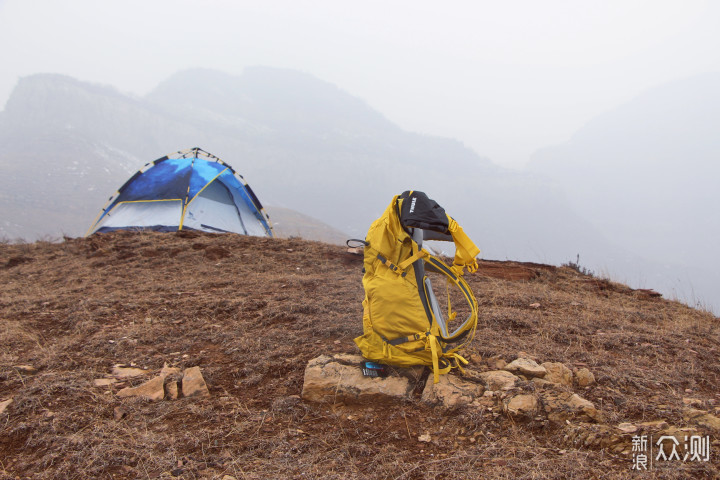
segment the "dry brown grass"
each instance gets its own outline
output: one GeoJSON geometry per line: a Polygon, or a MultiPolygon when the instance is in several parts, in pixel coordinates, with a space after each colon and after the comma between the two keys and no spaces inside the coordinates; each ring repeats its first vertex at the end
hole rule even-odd
{"type": "MultiPolygon", "coordinates": [[[[345,253],[343,248],[299,239],[277,240],[228,235],[122,233],[63,241],[0,246],[0,400],[15,399],[0,420],[0,478],[221,478],[225,474],[241,479],[278,478],[505,478],[509,479],[592,478],[626,478],[631,475],[629,458],[565,444],[563,428],[519,423],[488,411],[443,411],[426,406],[417,399],[403,404],[360,407],[310,404],[299,401],[306,361],[322,353],[356,352],[352,339],[361,333],[361,259],[345,253]],[[200,366],[213,396],[205,401],[186,399],[154,403],[116,397],[117,386],[97,389],[91,382],[109,372],[113,364],[130,362],[148,368],[200,366]],[[30,363],[40,371],[26,376],[12,366],[30,363]],[[431,433],[432,443],[417,442],[423,433],[431,433]],[[121,420],[114,419],[117,407],[126,412],[121,420]]],[[[468,353],[475,359],[472,368],[487,369],[482,360],[493,355],[510,360],[521,350],[541,360],[589,367],[599,381],[581,394],[603,409],[610,423],[660,419],[682,426],[683,396],[696,397],[712,412],[720,398],[718,319],[709,314],[565,268],[510,262],[483,262],[480,273],[468,277],[480,304],[480,327],[468,353]]],[[[716,437],[711,463],[679,464],[654,472],[658,478],[718,477],[716,437]]]]}

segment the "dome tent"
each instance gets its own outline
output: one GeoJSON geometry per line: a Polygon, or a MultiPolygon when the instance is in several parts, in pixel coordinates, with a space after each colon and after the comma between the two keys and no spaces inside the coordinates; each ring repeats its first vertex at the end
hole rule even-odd
{"type": "Polygon", "coordinates": [[[146,165],[132,176],[109,200],[89,230],[87,234],[125,229],[136,229],[160,231],[197,230],[209,232],[227,232],[257,236],[274,236],[268,216],[249,185],[232,168],[217,157],[199,148],[193,148],[160,158],[146,165]]]}

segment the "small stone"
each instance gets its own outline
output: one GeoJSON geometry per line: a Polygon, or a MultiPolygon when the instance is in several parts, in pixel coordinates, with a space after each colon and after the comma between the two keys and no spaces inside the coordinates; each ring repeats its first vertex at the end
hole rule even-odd
{"type": "Polygon", "coordinates": [[[10,399],[0,402],[0,415],[5,412],[9,405],[13,402],[13,398],[10,398],[10,399]]]}
{"type": "Polygon", "coordinates": [[[697,407],[702,406],[703,402],[701,399],[686,397],[685,396],[682,400],[684,405],[697,407]]]}
{"type": "Polygon", "coordinates": [[[111,378],[102,378],[98,379],[95,379],[93,382],[94,386],[98,387],[102,387],[109,386],[117,382],[117,379],[111,378]]]}
{"type": "Polygon", "coordinates": [[[595,379],[594,374],[584,367],[579,369],[575,371],[575,376],[577,380],[578,386],[585,387],[591,385],[595,383],[595,379]]]}
{"type": "Polygon", "coordinates": [[[127,413],[126,410],[121,407],[115,407],[114,410],[114,417],[115,421],[119,421],[126,416],[127,413]]]}
{"type": "Polygon", "coordinates": [[[505,360],[501,358],[496,356],[492,356],[487,359],[486,362],[489,367],[496,370],[501,370],[508,364],[505,360]]]}
{"type": "Polygon", "coordinates": [[[164,377],[158,376],[136,387],[128,387],[121,390],[116,394],[120,397],[138,397],[145,398],[151,401],[156,401],[164,399],[164,377]]]}
{"type": "Polygon", "coordinates": [[[467,381],[454,375],[442,375],[436,385],[431,375],[428,379],[425,388],[422,394],[422,399],[425,403],[434,404],[439,404],[448,409],[469,405],[477,398],[483,395],[484,389],[482,385],[467,381]]]}
{"type": "Polygon", "coordinates": [[[507,371],[503,370],[493,371],[481,372],[479,375],[486,384],[487,386],[487,390],[495,391],[502,390],[507,390],[513,388],[519,379],[518,377],[507,371]]]}
{"type": "Polygon", "coordinates": [[[525,375],[529,377],[537,377],[541,378],[545,376],[547,372],[545,368],[539,365],[533,360],[521,357],[513,361],[504,367],[504,370],[525,375]]]}
{"type": "Polygon", "coordinates": [[[118,378],[130,378],[143,375],[149,373],[148,371],[143,369],[130,367],[125,367],[122,365],[115,365],[112,370],[112,375],[118,378]]]}
{"type": "Polygon", "coordinates": [[[536,302],[529,305],[530,309],[531,308],[537,309],[541,307],[541,304],[536,302]]]}
{"type": "Polygon", "coordinates": [[[625,433],[633,433],[637,431],[638,427],[631,423],[626,422],[618,425],[617,424],[617,428],[621,431],[625,433]]]}
{"type": "Polygon", "coordinates": [[[667,422],[664,420],[659,420],[655,421],[652,421],[639,423],[638,425],[641,427],[647,428],[655,430],[661,430],[667,428],[668,426],[667,422]]]}
{"type": "Polygon", "coordinates": [[[173,400],[174,400],[178,399],[179,395],[178,386],[177,382],[173,381],[171,381],[166,384],[165,388],[167,395],[168,399],[173,400]]]}
{"type": "Polygon", "coordinates": [[[418,441],[427,443],[431,442],[431,437],[429,432],[424,433],[426,434],[421,435],[418,437],[418,441]]]}
{"type": "Polygon", "coordinates": [[[160,372],[160,376],[164,377],[162,378],[166,378],[169,376],[175,375],[180,376],[181,372],[180,368],[174,367],[170,367],[166,362],[160,372]]]}
{"type": "Polygon", "coordinates": [[[691,408],[686,408],[683,412],[683,420],[690,421],[700,426],[714,430],[720,431],[720,418],[705,411],[691,408]]]}
{"type": "Polygon", "coordinates": [[[528,394],[520,394],[522,395],[517,395],[511,398],[506,402],[504,402],[504,410],[513,417],[533,417],[537,409],[538,404],[537,399],[534,395],[528,394]]]}
{"type": "Polygon", "coordinates": [[[236,477],[228,475],[224,475],[222,478],[222,480],[237,480],[236,477]]]}
{"type": "Polygon", "coordinates": [[[31,375],[36,374],[38,370],[34,366],[28,365],[17,365],[13,367],[13,368],[20,372],[27,375],[31,375]]]}
{"type": "Polygon", "coordinates": [[[210,393],[202,375],[199,366],[195,366],[187,369],[185,369],[182,381],[182,393],[184,397],[191,397],[195,396],[202,397],[209,397],[210,393]]]}
{"type": "Polygon", "coordinates": [[[584,367],[575,371],[575,378],[577,381],[579,387],[586,387],[592,385],[595,381],[595,376],[591,371],[584,367]]]}
{"type": "Polygon", "coordinates": [[[541,366],[545,368],[547,373],[543,378],[548,381],[562,385],[571,386],[573,385],[573,373],[567,366],[559,362],[544,362],[541,366]]]}

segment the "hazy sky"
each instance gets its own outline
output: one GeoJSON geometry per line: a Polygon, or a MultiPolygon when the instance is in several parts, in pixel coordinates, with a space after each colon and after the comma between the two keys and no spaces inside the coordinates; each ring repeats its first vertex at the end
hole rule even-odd
{"type": "Polygon", "coordinates": [[[0,107],[4,105],[19,77],[35,73],[63,73],[85,81],[114,85],[125,92],[143,95],[174,72],[191,67],[204,67],[239,74],[245,66],[262,65],[299,69],[334,84],[365,101],[405,129],[456,138],[499,164],[520,167],[537,148],[563,142],[594,115],[613,108],[647,88],[672,80],[720,69],[720,2],[693,0],[605,0],[383,1],[294,0],[249,2],[233,0],[0,0],[0,107]]]}

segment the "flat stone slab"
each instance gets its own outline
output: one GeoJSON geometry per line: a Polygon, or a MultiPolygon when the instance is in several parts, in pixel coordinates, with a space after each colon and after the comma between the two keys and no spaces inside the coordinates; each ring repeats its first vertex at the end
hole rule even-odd
{"type": "MultiPolygon", "coordinates": [[[[210,393],[202,374],[199,366],[195,366],[184,370],[182,381],[182,393],[184,397],[209,397],[210,393]]],[[[164,379],[164,375],[160,377],[164,379]]]]}
{"type": "Polygon", "coordinates": [[[122,365],[115,365],[112,370],[112,375],[118,378],[130,378],[147,374],[150,371],[142,369],[131,367],[126,367],[122,365]]]}
{"type": "Polygon", "coordinates": [[[147,399],[151,401],[158,401],[163,399],[165,394],[164,391],[164,377],[158,376],[136,387],[130,387],[124,388],[116,394],[120,397],[139,397],[147,399]]]}
{"type": "Polygon", "coordinates": [[[408,370],[408,375],[413,375],[414,369],[399,369],[395,366],[387,369],[392,373],[384,378],[363,376],[361,365],[364,360],[360,355],[339,354],[334,356],[322,355],[310,361],[305,370],[302,398],[307,401],[316,402],[355,404],[373,404],[391,402],[411,398],[413,387],[408,377],[394,373],[400,370],[408,370]]]}

